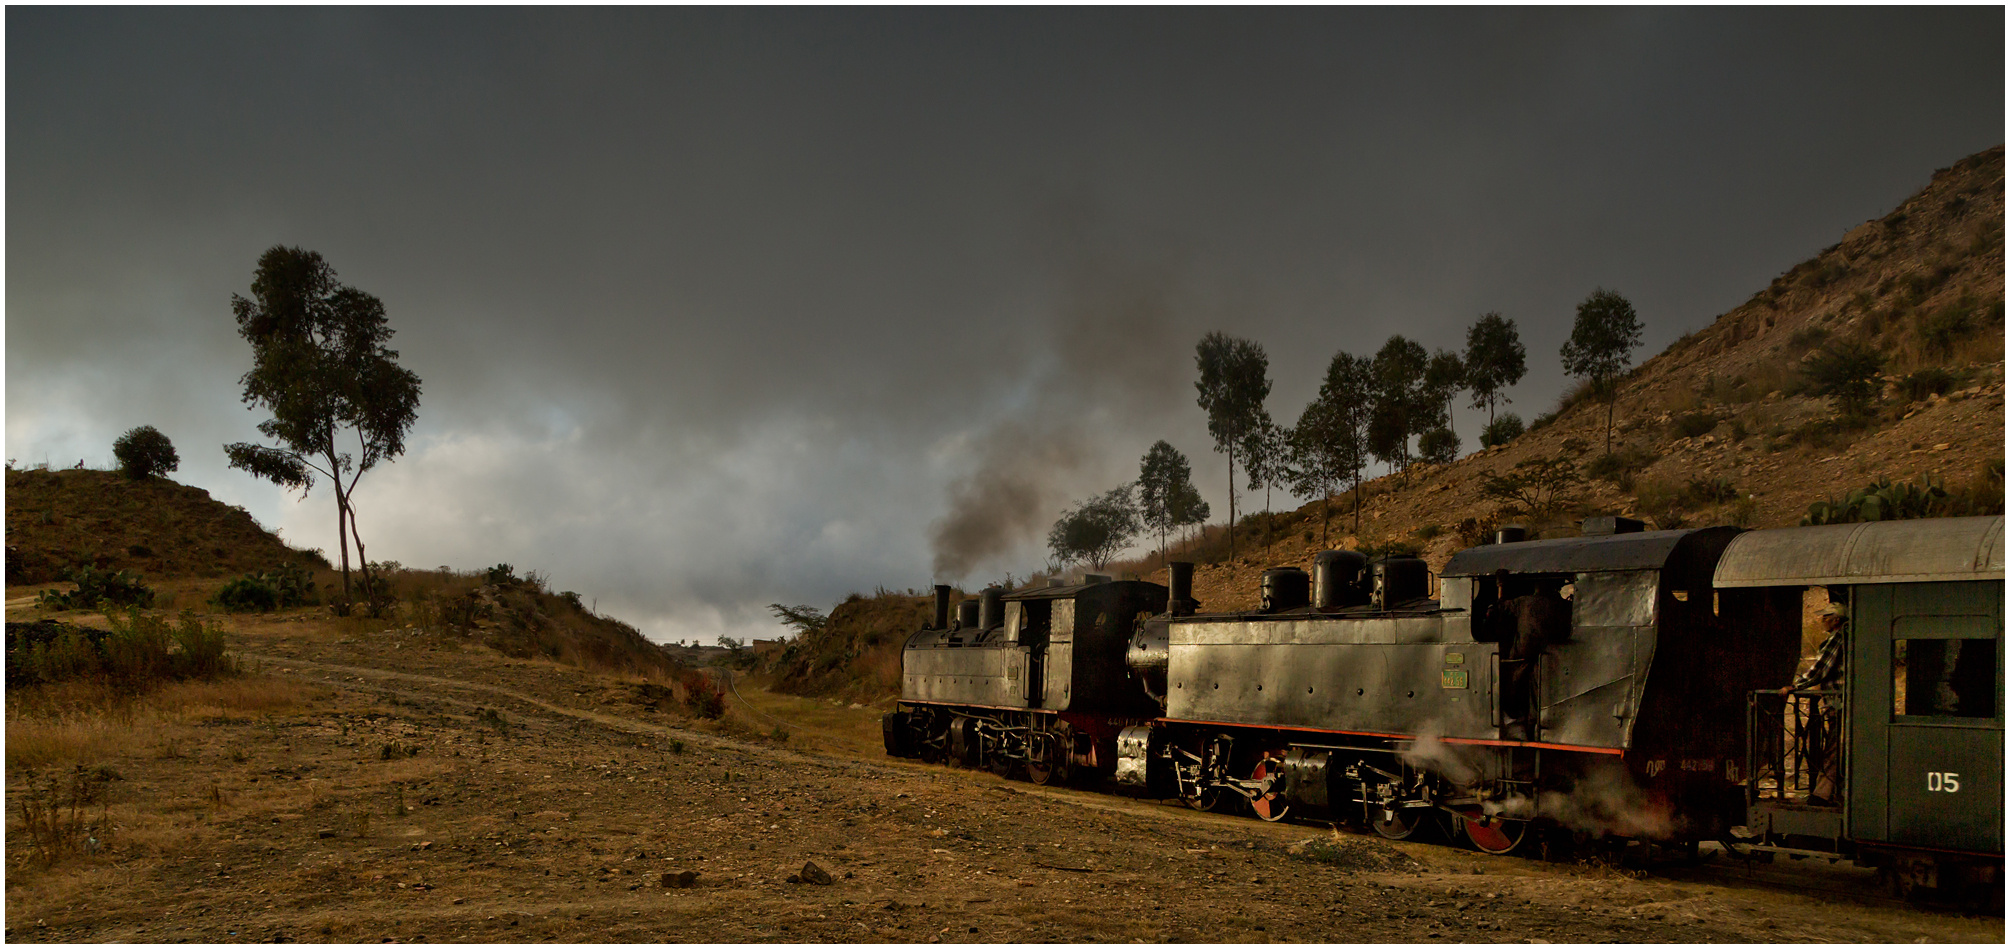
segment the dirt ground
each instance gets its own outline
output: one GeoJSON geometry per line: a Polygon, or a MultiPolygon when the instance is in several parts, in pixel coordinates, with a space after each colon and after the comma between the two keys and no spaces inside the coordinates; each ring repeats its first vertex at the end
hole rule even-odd
{"type": "Polygon", "coordinates": [[[6,940],[22,942],[1252,942],[1999,942],[2003,921],[1884,901],[1867,874],[1845,868],[1772,868],[1758,874],[1718,864],[1641,874],[1596,864],[1558,864],[1364,836],[1315,824],[1270,824],[1087,790],[1038,788],[980,773],[886,759],[877,747],[877,709],[769,694],[742,679],[728,699],[754,727],[727,734],[690,727],[649,685],[511,659],[436,635],[303,616],[230,619],[233,647],[251,672],[237,692],[183,698],[175,709],[130,710],[108,725],[55,701],[8,701],[6,940]],[[82,764],[105,795],[82,809],[86,843],[49,866],[29,853],[21,803],[60,794],[82,764]]]}

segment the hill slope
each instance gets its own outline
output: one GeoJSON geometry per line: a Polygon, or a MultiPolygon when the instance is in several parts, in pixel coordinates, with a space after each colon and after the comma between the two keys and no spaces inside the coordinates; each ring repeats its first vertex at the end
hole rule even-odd
{"type": "Polygon", "coordinates": [[[102,569],[132,569],[151,579],[219,577],[297,563],[311,568],[329,565],[318,552],[293,550],[258,524],[245,510],[214,501],[205,490],[159,478],[131,481],[116,472],[93,470],[9,470],[5,472],[7,584],[30,584],[54,581],[71,568],[87,564],[102,569]]]}
{"type": "MultiPolygon", "coordinates": [[[[1902,481],[1924,476],[2001,501],[2004,448],[2004,151],[1999,146],[1936,172],[1929,184],[1891,213],[1853,228],[1837,244],[1781,275],[1751,299],[1637,366],[1621,384],[1615,411],[1614,453],[1629,462],[1611,479],[1590,479],[1547,528],[1552,535],[1570,534],[1574,519],[1593,512],[1636,516],[1659,528],[1731,522],[1753,527],[1793,526],[1812,503],[1883,478],[1902,481]],[[1860,431],[1839,426],[1829,401],[1801,393],[1799,366],[1831,340],[1864,340],[1886,354],[1885,389],[1877,418],[1860,431]],[[1929,367],[1948,370],[1949,392],[1914,399],[1901,384],[1906,375],[1929,367]]],[[[1603,450],[1605,405],[1566,395],[1556,413],[1513,442],[1439,466],[1422,465],[1368,483],[1357,536],[1346,500],[1335,508],[1332,544],[1317,544],[1320,501],[1284,517],[1294,528],[1269,551],[1239,546],[1235,562],[1202,564],[1196,574],[1195,594],[1209,610],[1253,607],[1259,573],[1271,566],[1303,566],[1323,547],[1410,542],[1437,568],[1467,543],[1455,530],[1467,518],[1484,524],[1500,507],[1479,491],[1484,480],[1526,461],[1561,458],[1585,463],[1603,450]]],[[[1163,583],[1155,559],[1127,566],[1163,583]]]]}

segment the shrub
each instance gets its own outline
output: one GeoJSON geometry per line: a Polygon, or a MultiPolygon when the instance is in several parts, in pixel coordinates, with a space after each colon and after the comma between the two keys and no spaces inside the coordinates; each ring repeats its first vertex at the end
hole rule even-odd
{"type": "Polygon", "coordinates": [[[1975,333],[1978,328],[1974,315],[1974,305],[1971,299],[1965,297],[1961,302],[1929,314],[1921,324],[1921,338],[1927,352],[1942,355],[1950,354],[1956,345],[1975,333]]]}
{"type": "Polygon", "coordinates": [[[1696,504],[1724,503],[1734,500],[1738,497],[1737,489],[1728,479],[1720,477],[1691,479],[1685,487],[1684,494],[1687,499],[1696,504]]]}
{"type": "Polygon", "coordinates": [[[1720,420],[1715,414],[1708,412],[1692,412],[1674,418],[1671,423],[1672,430],[1678,438],[1694,438],[1708,433],[1716,428],[1720,420]]]}
{"type": "Polygon", "coordinates": [[[150,606],[154,599],[154,591],[144,585],[141,575],[126,570],[106,571],[85,564],[69,572],[65,579],[77,584],[77,590],[66,593],[46,589],[38,596],[38,607],[55,610],[94,609],[102,605],[140,607],[150,606]]]}
{"type": "Polygon", "coordinates": [[[1483,429],[1479,437],[1481,446],[1489,448],[1506,444],[1525,432],[1525,427],[1520,417],[1512,413],[1506,413],[1496,418],[1483,429]]]}
{"type": "Polygon", "coordinates": [[[102,631],[49,622],[9,628],[7,646],[7,683],[9,687],[83,679],[100,678],[125,691],[138,692],[166,680],[219,677],[236,673],[235,664],[227,655],[221,628],[205,624],[192,615],[184,614],[178,625],[133,608],[124,614],[107,614],[111,629],[102,631]]]}
{"type": "Polygon", "coordinates": [[[300,564],[290,563],[266,572],[246,574],[227,582],[210,600],[211,604],[232,613],[294,608],[315,603],[315,586],[307,569],[300,564]]]}
{"type": "Polygon", "coordinates": [[[1881,479],[1838,498],[1814,502],[1800,522],[1803,526],[1887,520],[2000,513],[2002,509],[2000,468],[1993,468],[1993,493],[1985,486],[1982,492],[1949,493],[1928,474],[1912,483],[1894,483],[1887,479],[1881,479]]]}
{"type": "Polygon", "coordinates": [[[209,601],[212,605],[231,613],[254,612],[270,612],[278,607],[278,592],[258,574],[247,574],[228,581],[209,601]]]}
{"type": "Polygon", "coordinates": [[[1814,395],[1832,398],[1839,413],[1845,416],[1864,416],[1874,404],[1881,388],[1879,377],[1885,362],[1884,354],[1859,341],[1851,340],[1828,344],[1802,367],[1802,373],[1814,395]]]}
{"type": "Polygon", "coordinates": [[[702,719],[719,719],[725,712],[724,695],[710,677],[695,671],[687,671],[678,679],[685,692],[684,699],[685,706],[702,719]]]}
{"type": "Polygon", "coordinates": [[[1557,418],[1559,413],[1555,412],[1550,412],[1537,415],[1533,419],[1527,426],[1527,431],[1535,431],[1545,427],[1554,422],[1557,418]]]}
{"type": "Polygon", "coordinates": [[[487,569],[485,573],[485,584],[499,586],[508,586],[523,582],[515,575],[512,565],[505,563],[500,563],[487,569]]]}
{"type": "Polygon", "coordinates": [[[122,473],[129,478],[137,480],[152,476],[162,476],[178,469],[178,456],[169,438],[151,426],[140,426],[126,432],[114,442],[113,451],[122,473]]]}
{"type": "Polygon", "coordinates": [[[1921,401],[1933,395],[1943,395],[1952,389],[1955,382],[1954,374],[1943,368],[1931,367],[1913,372],[1900,381],[1898,388],[1901,394],[1910,401],[1921,401]]]}
{"type": "Polygon", "coordinates": [[[1475,546],[1488,542],[1503,523],[1503,515],[1498,510],[1483,516],[1463,518],[1453,529],[1465,546],[1475,546]]]}
{"type": "Polygon", "coordinates": [[[1457,459],[1460,442],[1457,436],[1447,428],[1438,428],[1424,434],[1419,438],[1418,445],[1420,459],[1428,463],[1445,464],[1457,459]]]}

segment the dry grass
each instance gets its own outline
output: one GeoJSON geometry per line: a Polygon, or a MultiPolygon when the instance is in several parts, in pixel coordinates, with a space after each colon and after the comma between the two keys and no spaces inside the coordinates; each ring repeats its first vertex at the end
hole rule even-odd
{"type": "Polygon", "coordinates": [[[9,769],[90,764],[116,757],[144,754],[158,749],[171,754],[173,744],[187,736],[191,725],[208,720],[267,714],[315,700],[321,690],[298,682],[258,676],[231,679],[171,683],[137,698],[122,697],[99,683],[74,682],[21,690],[8,698],[6,762],[9,769]]]}

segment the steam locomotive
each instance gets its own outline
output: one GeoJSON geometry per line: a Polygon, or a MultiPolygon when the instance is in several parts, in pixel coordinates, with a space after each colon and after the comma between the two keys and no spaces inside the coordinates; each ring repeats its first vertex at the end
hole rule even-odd
{"type": "Polygon", "coordinates": [[[1204,810],[1240,807],[1267,821],[1302,814],[1353,821],[1395,840],[1428,830],[1489,853],[1509,853],[1532,841],[1635,840],[1682,847],[1722,839],[1744,854],[1843,857],[1884,869],[1900,887],[2000,887],[2003,826],[2002,518],[1997,516],[1746,531],[1729,527],[1652,531],[1625,517],[1587,518],[1580,537],[1528,540],[1514,530],[1454,555],[1435,579],[1419,558],[1322,551],[1307,572],[1285,567],[1263,573],[1258,611],[1202,614],[1191,595],[1192,564],[1171,563],[1167,585],[1097,576],[1013,593],[991,587],[950,614],[949,588],[937,586],[934,621],[904,644],[901,702],[882,721],[887,753],[984,768],[1037,783],[1104,778],[1204,810]],[[1851,611],[1843,687],[1791,689],[1801,650],[1802,594],[1819,585],[1851,611]],[[1556,604],[1557,624],[1531,648],[1512,618],[1534,598],[1556,604]]]}

